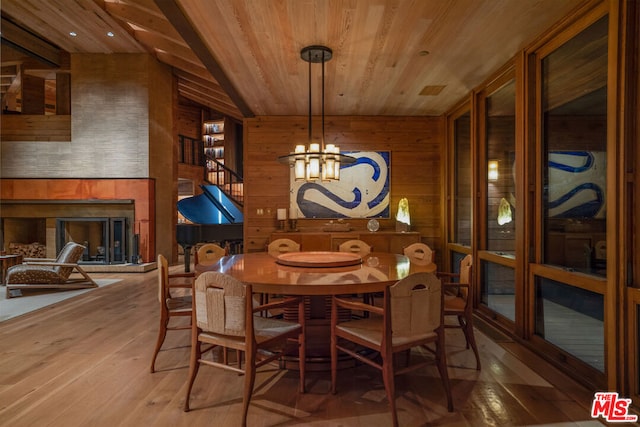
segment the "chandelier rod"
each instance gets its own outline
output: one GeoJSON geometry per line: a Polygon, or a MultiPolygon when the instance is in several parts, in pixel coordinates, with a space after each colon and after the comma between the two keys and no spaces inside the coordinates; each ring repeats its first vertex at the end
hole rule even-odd
{"type": "Polygon", "coordinates": [[[308,140],[310,144],[312,141],[312,79],[311,75],[312,71],[311,66],[312,62],[310,59],[308,62],[308,103],[309,101],[308,108],[308,140]]]}
{"type": "Polygon", "coordinates": [[[322,135],[321,136],[321,151],[324,151],[325,147],[325,56],[323,51],[322,56],[322,82],[321,91],[322,91],[321,95],[322,99],[321,104],[321,110],[322,108],[321,115],[322,119],[321,126],[322,135]]]}

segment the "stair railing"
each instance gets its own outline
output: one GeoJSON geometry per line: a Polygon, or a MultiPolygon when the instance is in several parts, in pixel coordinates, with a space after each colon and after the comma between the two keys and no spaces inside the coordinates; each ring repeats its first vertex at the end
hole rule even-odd
{"type": "Polygon", "coordinates": [[[219,161],[212,156],[206,155],[205,180],[214,185],[218,186],[222,191],[239,205],[242,206],[244,201],[243,194],[243,181],[242,177],[219,161]]]}
{"type": "Polygon", "coordinates": [[[179,134],[179,162],[181,163],[204,167],[204,180],[209,183],[217,186],[229,197],[242,207],[243,204],[243,179],[238,173],[229,168],[213,156],[205,153],[203,141],[179,134]]]}

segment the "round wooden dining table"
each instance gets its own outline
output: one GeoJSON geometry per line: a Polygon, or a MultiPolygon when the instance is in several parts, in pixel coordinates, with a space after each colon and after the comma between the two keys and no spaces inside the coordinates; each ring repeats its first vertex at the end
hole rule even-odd
{"type": "MultiPolygon", "coordinates": [[[[279,259],[265,252],[225,256],[214,264],[196,267],[196,275],[205,271],[218,271],[232,276],[246,284],[251,284],[255,293],[304,296],[308,305],[306,324],[307,370],[327,370],[330,366],[330,327],[331,295],[350,295],[381,292],[387,287],[416,271],[407,256],[388,253],[373,253],[357,259],[352,265],[342,265],[349,255],[341,255],[337,252],[301,252],[279,259]],[[294,262],[302,259],[309,262],[294,262]]],[[[339,367],[353,366],[353,359],[339,361],[339,367]]],[[[296,363],[286,363],[287,367],[295,369],[296,363]]]]}
{"type": "Polygon", "coordinates": [[[306,259],[317,258],[318,262],[301,262],[296,266],[294,262],[282,264],[278,258],[264,252],[225,256],[216,263],[195,270],[197,274],[206,271],[218,271],[232,276],[246,284],[252,284],[254,292],[289,295],[332,295],[379,292],[413,272],[409,259],[403,255],[387,253],[372,253],[361,258],[361,262],[357,262],[352,265],[340,266],[340,262],[331,263],[331,257],[341,252],[299,252],[301,256],[307,255],[306,259]]]}

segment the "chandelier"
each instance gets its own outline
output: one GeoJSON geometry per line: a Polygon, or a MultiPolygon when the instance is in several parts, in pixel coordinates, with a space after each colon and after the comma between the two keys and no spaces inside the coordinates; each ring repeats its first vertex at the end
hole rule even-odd
{"type": "Polygon", "coordinates": [[[290,154],[278,157],[279,161],[290,165],[294,170],[295,180],[300,181],[331,181],[340,179],[340,164],[348,164],[356,162],[356,158],[340,153],[339,147],[334,144],[325,144],[324,131],[325,115],[324,111],[325,75],[325,63],[332,58],[332,51],[329,47],[313,45],[303,48],[300,53],[302,59],[309,63],[308,97],[309,101],[308,118],[308,147],[303,144],[296,145],[294,151],[290,154]],[[311,63],[322,63],[321,124],[322,128],[320,144],[312,141],[312,100],[311,63]]]}

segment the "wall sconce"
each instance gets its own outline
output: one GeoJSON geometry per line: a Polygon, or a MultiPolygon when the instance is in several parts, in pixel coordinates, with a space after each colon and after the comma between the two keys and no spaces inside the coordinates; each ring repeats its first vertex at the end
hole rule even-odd
{"type": "Polygon", "coordinates": [[[488,172],[488,180],[491,181],[497,181],[499,176],[498,169],[499,165],[499,161],[494,159],[492,160],[488,160],[487,166],[488,172]]]}

